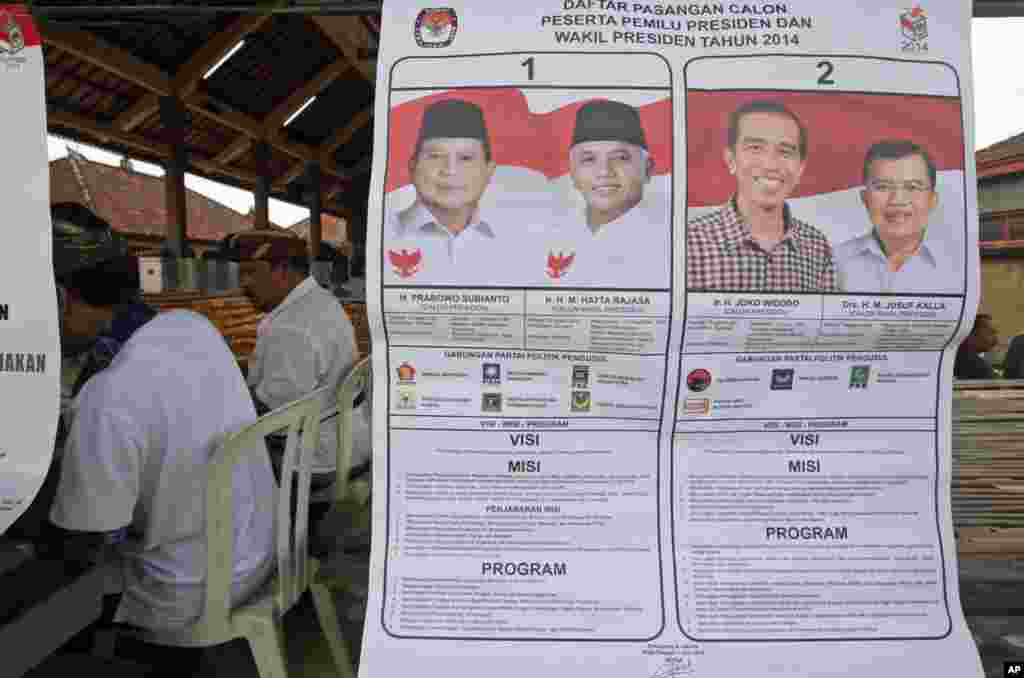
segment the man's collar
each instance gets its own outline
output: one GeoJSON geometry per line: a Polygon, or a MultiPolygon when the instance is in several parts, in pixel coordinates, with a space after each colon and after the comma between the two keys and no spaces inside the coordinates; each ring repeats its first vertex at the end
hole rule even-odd
{"type": "MultiPolygon", "coordinates": [[[[722,235],[725,243],[738,250],[744,242],[757,244],[749,224],[738,208],[736,195],[734,194],[726,205],[722,208],[724,227],[722,235]]],[[[799,252],[802,248],[802,233],[798,222],[792,218],[788,204],[783,202],[783,219],[784,231],[783,238],[778,242],[783,243],[799,252]]]]}
{"type": "MultiPolygon", "coordinates": [[[[445,226],[441,225],[430,211],[418,198],[410,207],[399,213],[399,221],[402,231],[402,235],[432,235],[451,238],[456,237],[461,234],[453,234],[445,226]]],[[[489,238],[495,238],[496,234],[491,224],[482,220],[479,207],[474,210],[464,231],[472,229],[489,238]]]]}
{"type": "Polygon", "coordinates": [[[282,302],[271,312],[272,314],[289,305],[313,290],[320,288],[319,284],[314,277],[310,275],[288,293],[282,302]]]}
{"type": "MultiPolygon", "coordinates": [[[[888,259],[887,251],[877,229],[873,227],[869,232],[855,239],[857,253],[869,252],[883,259],[888,259]]],[[[917,251],[907,259],[918,257],[934,267],[937,263],[934,243],[930,243],[928,236],[928,229],[926,228],[924,236],[917,251]]]]}

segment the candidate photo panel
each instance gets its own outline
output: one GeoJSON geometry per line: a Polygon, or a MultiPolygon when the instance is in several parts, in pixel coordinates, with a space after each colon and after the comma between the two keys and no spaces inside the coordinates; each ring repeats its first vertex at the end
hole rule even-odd
{"type": "MultiPolygon", "coordinates": [[[[688,291],[864,293],[964,295],[967,218],[965,206],[964,143],[960,97],[948,94],[956,85],[955,72],[933,63],[922,86],[928,93],[869,91],[802,91],[763,89],[711,90],[688,87],[686,111],[688,184],[686,276],[688,291]],[[953,84],[942,91],[941,75],[953,84]]],[[[913,81],[898,77],[900,66],[879,72],[856,61],[857,87],[867,87],[868,78],[890,74],[886,87],[913,86],[913,81]]]]}
{"type": "Polygon", "coordinates": [[[669,289],[671,285],[672,109],[671,90],[667,87],[604,92],[590,88],[462,88],[446,90],[406,89],[392,91],[388,139],[388,166],[384,192],[383,271],[386,285],[669,289]]]}

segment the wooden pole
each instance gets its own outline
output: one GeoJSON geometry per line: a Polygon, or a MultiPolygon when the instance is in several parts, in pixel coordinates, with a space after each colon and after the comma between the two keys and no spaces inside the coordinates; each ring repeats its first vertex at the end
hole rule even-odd
{"type": "Polygon", "coordinates": [[[271,180],[269,164],[270,152],[269,145],[264,141],[260,141],[253,146],[258,170],[258,181],[254,195],[255,200],[254,211],[254,229],[265,229],[269,227],[269,197],[271,180]]]}
{"type": "Polygon", "coordinates": [[[310,182],[310,215],[309,246],[310,258],[314,263],[320,255],[322,236],[322,222],[321,218],[322,206],[322,192],[320,167],[318,163],[313,162],[308,165],[307,172],[310,182]]]}
{"type": "Polygon", "coordinates": [[[180,100],[174,97],[160,97],[160,113],[166,136],[166,142],[170,148],[170,154],[165,164],[165,189],[166,235],[168,248],[177,257],[182,257],[187,251],[187,209],[185,179],[188,162],[185,146],[185,122],[184,109],[180,100]]]}

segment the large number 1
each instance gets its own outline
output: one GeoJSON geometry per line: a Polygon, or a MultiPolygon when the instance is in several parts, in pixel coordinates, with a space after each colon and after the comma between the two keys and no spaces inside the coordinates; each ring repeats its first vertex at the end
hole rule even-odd
{"type": "Polygon", "coordinates": [[[534,57],[528,57],[525,61],[521,63],[521,66],[525,66],[527,69],[528,80],[534,80],[534,65],[535,61],[534,57]]]}

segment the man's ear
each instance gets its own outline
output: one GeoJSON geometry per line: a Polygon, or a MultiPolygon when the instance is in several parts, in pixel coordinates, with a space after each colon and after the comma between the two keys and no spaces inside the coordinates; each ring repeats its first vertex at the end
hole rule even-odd
{"type": "Polygon", "coordinates": [[[735,155],[732,148],[726,147],[723,151],[723,159],[728,169],[730,174],[735,174],[736,165],[735,160],[735,155]]]}
{"type": "Polygon", "coordinates": [[[648,155],[646,166],[646,176],[645,183],[649,183],[653,175],[653,172],[655,168],[655,163],[654,158],[648,155]]]}
{"type": "Polygon", "coordinates": [[[939,194],[933,189],[930,195],[928,209],[931,213],[938,206],[939,202],[939,194]]]}
{"type": "Polygon", "coordinates": [[[489,183],[492,178],[494,173],[496,169],[496,163],[492,160],[487,163],[487,182],[489,183]]]}

